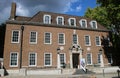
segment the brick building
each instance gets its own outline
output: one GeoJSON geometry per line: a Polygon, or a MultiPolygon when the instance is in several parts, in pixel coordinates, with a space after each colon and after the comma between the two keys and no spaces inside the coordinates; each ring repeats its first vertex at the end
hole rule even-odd
{"type": "Polygon", "coordinates": [[[39,12],[33,16],[32,17],[16,16],[16,4],[12,3],[11,13],[9,18],[6,23],[6,29],[4,51],[4,65],[7,70],[11,69],[30,68],[32,69],[37,68],[63,68],[61,67],[70,68],[81,68],[82,66],[81,61],[83,60],[87,67],[88,66],[96,65],[101,66],[106,66],[110,64],[110,60],[106,56],[101,44],[101,40],[103,36],[106,37],[109,35],[108,31],[105,27],[101,25],[96,21],[88,18],[77,16],[48,12],[39,12]]]}

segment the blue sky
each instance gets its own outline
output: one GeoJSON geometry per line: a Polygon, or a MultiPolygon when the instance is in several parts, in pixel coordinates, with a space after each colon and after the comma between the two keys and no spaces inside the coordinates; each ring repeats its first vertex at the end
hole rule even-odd
{"type": "Polygon", "coordinates": [[[81,16],[85,16],[84,15],[87,9],[87,8],[91,7],[89,8],[95,8],[97,6],[96,1],[97,0],[82,0],[78,2],[72,4],[72,8],[75,9],[76,9],[77,6],[79,6],[79,10],[77,11],[73,11],[65,12],[68,14],[81,16]]]}
{"type": "Polygon", "coordinates": [[[36,14],[37,12],[42,11],[52,12],[59,13],[67,14],[72,15],[80,16],[84,16],[84,14],[88,7],[93,8],[97,6],[96,4],[96,0],[1,0],[0,3],[0,23],[4,22],[9,19],[11,7],[11,3],[14,2],[17,4],[17,10],[16,15],[21,16],[28,16],[30,17],[36,14]]]}

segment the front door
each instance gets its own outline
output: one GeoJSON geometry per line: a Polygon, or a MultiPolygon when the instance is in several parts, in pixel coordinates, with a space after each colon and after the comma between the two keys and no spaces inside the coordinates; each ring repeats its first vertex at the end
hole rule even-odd
{"type": "Polygon", "coordinates": [[[72,56],[73,64],[73,68],[78,68],[79,62],[79,54],[78,53],[74,53],[72,56]]]}

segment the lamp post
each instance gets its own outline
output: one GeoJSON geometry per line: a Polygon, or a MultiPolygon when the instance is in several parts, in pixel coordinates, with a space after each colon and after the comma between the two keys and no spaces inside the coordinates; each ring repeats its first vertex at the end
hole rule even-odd
{"type": "Polygon", "coordinates": [[[60,65],[60,48],[58,46],[57,51],[57,67],[58,69],[61,68],[60,65]]]}
{"type": "Polygon", "coordinates": [[[100,67],[104,67],[103,55],[102,54],[102,49],[99,50],[100,55],[100,59],[101,63],[100,62],[100,67]]]}

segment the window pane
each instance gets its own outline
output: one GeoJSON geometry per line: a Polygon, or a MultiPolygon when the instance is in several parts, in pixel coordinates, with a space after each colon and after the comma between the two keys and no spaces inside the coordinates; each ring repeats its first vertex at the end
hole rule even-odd
{"type": "Polygon", "coordinates": [[[35,53],[30,53],[29,58],[29,65],[36,65],[36,59],[35,61],[36,58],[35,53]]]}
{"type": "Polygon", "coordinates": [[[37,32],[31,32],[30,37],[30,42],[35,43],[36,43],[37,37],[37,32]]]}
{"type": "Polygon", "coordinates": [[[77,44],[77,35],[75,33],[73,36],[73,44],[77,44]]]}
{"type": "Polygon", "coordinates": [[[51,65],[51,60],[50,59],[51,57],[50,56],[52,55],[48,54],[45,54],[45,65],[51,65]]]}
{"type": "Polygon", "coordinates": [[[12,66],[16,66],[17,64],[17,53],[11,53],[11,61],[10,65],[12,66]]]}
{"type": "Polygon", "coordinates": [[[101,63],[100,54],[99,52],[98,55],[98,63],[101,63]]]}
{"type": "Polygon", "coordinates": [[[51,19],[49,15],[45,15],[44,18],[44,23],[46,24],[50,24],[51,23],[51,19]]]}
{"type": "Polygon", "coordinates": [[[74,27],[75,23],[74,19],[70,19],[71,26],[72,24],[74,27]]]}
{"type": "Polygon", "coordinates": [[[92,27],[96,29],[96,22],[92,22],[92,27]]]}
{"type": "Polygon", "coordinates": [[[96,37],[96,45],[100,45],[100,38],[98,37],[96,37]]]}
{"type": "Polygon", "coordinates": [[[64,54],[60,54],[60,63],[62,67],[65,63],[65,59],[64,54]]]}
{"type": "Polygon", "coordinates": [[[85,36],[85,43],[86,45],[90,45],[90,37],[89,36],[85,36]]]}
{"type": "Polygon", "coordinates": [[[50,38],[50,33],[45,33],[45,43],[51,43],[50,39],[51,37],[50,38]]]}
{"type": "Polygon", "coordinates": [[[82,27],[84,27],[85,29],[86,23],[83,19],[82,22],[82,27]]]}
{"type": "Polygon", "coordinates": [[[12,34],[12,42],[19,42],[19,31],[13,31],[12,34]]]}
{"type": "Polygon", "coordinates": [[[58,18],[58,25],[62,25],[63,24],[62,21],[63,19],[62,18],[58,18]]]}
{"type": "Polygon", "coordinates": [[[87,54],[87,64],[92,64],[91,59],[91,54],[87,54]]]}
{"type": "Polygon", "coordinates": [[[64,44],[64,34],[59,34],[59,44],[64,44]]]}

